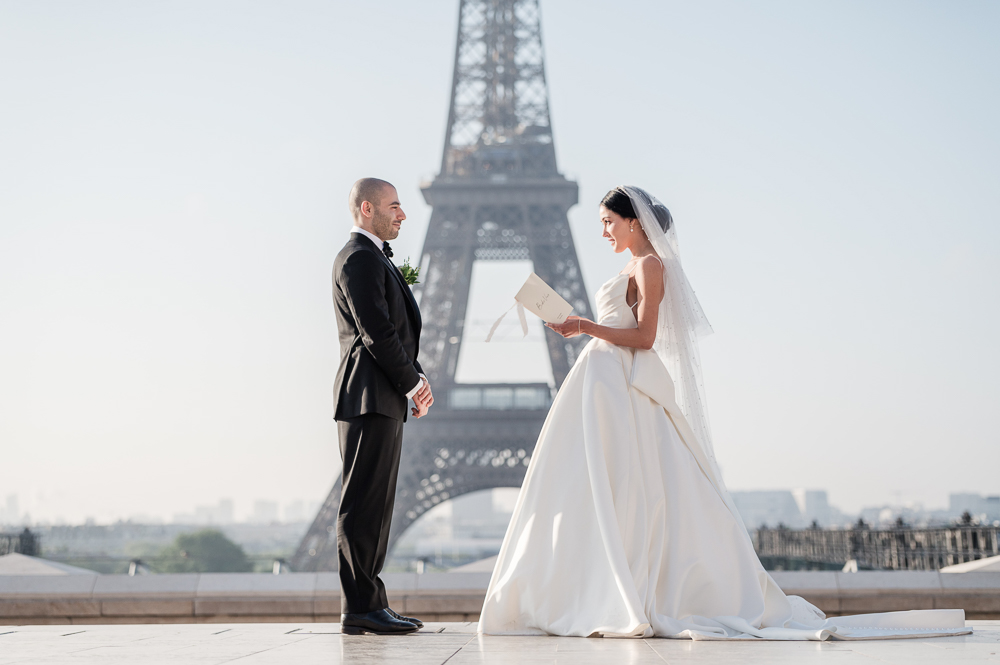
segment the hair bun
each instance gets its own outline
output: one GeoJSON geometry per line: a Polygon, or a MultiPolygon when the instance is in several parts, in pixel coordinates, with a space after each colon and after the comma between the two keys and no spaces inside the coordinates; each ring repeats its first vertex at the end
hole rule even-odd
{"type": "Polygon", "coordinates": [[[662,230],[665,234],[670,229],[673,223],[671,214],[667,208],[663,204],[656,201],[650,206],[662,230]]]}

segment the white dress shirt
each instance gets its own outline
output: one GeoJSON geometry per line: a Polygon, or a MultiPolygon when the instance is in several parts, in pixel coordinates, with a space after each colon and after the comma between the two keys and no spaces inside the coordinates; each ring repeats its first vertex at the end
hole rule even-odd
{"type": "Polygon", "coordinates": [[[377,248],[381,251],[384,245],[384,241],[380,238],[374,234],[355,225],[351,228],[351,233],[358,233],[367,237],[375,244],[377,248]]]}
{"type": "MultiPolygon", "coordinates": [[[[351,228],[351,233],[358,233],[370,239],[381,252],[384,245],[384,241],[374,234],[366,230],[355,225],[351,228]]],[[[422,385],[422,381],[418,381],[418,384],[405,394],[407,399],[412,399],[422,385]]],[[[424,380],[427,378],[422,373],[418,375],[424,380]]]]}

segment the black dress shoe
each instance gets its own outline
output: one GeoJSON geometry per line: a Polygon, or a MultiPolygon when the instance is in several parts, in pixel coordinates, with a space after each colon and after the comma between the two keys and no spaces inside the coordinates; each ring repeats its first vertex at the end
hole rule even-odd
{"type": "Polygon", "coordinates": [[[385,609],[364,613],[346,613],[341,615],[341,633],[349,635],[359,635],[367,632],[378,635],[408,634],[417,630],[418,626],[410,622],[397,619],[385,609]]]}
{"type": "Polygon", "coordinates": [[[418,619],[410,617],[403,616],[399,614],[390,608],[387,607],[386,610],[389,614],[395,618],[400,620],[405,621],[412,623],[418,627],[418,628],[422,628],[424,626],[423,622],[418,619]]]}

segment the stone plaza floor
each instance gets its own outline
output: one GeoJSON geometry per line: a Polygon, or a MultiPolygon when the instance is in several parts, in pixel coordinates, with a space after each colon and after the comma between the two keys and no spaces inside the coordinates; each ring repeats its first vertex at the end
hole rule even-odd
{"type": "Polygon", "coordinates": [[[197,624],[0,626],[0,665],[27,664],[109,664],[150,665],[162,663],[248,664],[333,664],[403,663],[410,665],[491,663],[504,664],[527,663],[616,664],[628,665],[676,663],[723,664],[759,663],[776,664],[834,663],[838,665],[940,663],[1000,663],[1000,621],[971,621],[973,635],[943,638],[872,641],[809,642],[698,642],[658,639],[593,639],[550,637],[505,637],[477,636],[475,623],[431,623],[414,635],[390,637],[340,635],[338,624],[197,624]]]}

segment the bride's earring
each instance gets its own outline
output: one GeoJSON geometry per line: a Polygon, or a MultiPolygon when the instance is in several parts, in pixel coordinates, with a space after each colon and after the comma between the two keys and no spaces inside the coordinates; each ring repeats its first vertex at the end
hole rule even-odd
{"type": "Polygon", "coordinates": [[[634,228],[631,224],[630,227],[630,232],[634,232],[634,228]]]}

